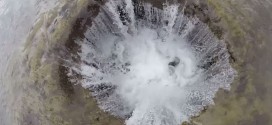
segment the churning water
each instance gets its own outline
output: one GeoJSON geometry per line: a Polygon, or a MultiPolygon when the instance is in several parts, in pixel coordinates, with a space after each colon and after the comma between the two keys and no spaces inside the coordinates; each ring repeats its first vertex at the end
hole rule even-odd
{"type": "MultiPolygon", "coordinates": [[[[85,88],[89,89],[101,109],[115,116],[126,120],[126,125],[178,125],[201,112],[205,106],[213,104],[213,99],[218,89],[230,89],[230,85],[233,80],[236,73],[229,63],[229,54],[224,42],[217,39],[207,26],[196,18],[191,17],[187,17],[182,13],[185,5],[164,3],[162,8],[157,8],[147,3],[129,0],[109,0],[103,5],[101,5],[98,15],[94,17],[92,24],[85,33],[84,39],[75,39],[80,48],[80,59],[72,63],[68,58],[63,60],[70,62],[68,67],[70,72],[67,74],[72,82],[76,81],[85,88]],[[80,73],[81,77],[74,77],[80,73]]],[[[30,101],[23,97],[24,93],[32,93],[28,86],[23,85],[30,81],[33,82],[29,75],[31,71],[29,61],[32,57],[24,55],[24,45],[27,35],[29,35],[33,24],[44,18],[50,18],[49,10],[54,11],[63,9],[64,13],[70,12],[67,6],[53,10],[51,9],[57,6],[56,1],[30,0],[0,0],[0,47],[1,51],[0,56],[0,124],[6,125],[21,124],[22,115],[24,103],[30,101]]],[[[34,37],[36,41],[39,39],[49,38],[46,42],[50,43],[50,33],[47,22],[44,22],[45,28],[39,31],[41,37],[34,37]]],[[[32,42],[31,49],[38,49],[38,42],[32,42]]],[[[34,114],[43,116],[50,117],[50,115],[46,114],[34,114]]],[[[42,93],[40,92],[31,94],[36,96],[42,93]]],[[[63,19],[65,14],[60,13],[61,17],[63,19]]],[[[43,80],[39,79],[34,82],[40,82],[43,80]]],[[[33,106],[33,108],[42,109],[38,107],[33,106]]],[[[43,50],[49,50],[52,48],[47,48],[43,50]]],[[[63,0],[63,4],[68,2],[63,0]]],[[[38,62],[43,62],[37,58],[38,62]]],[[[76,0],[73,4],[77,4],[76,0]]],[[[53,25],[58,21],[54,21],[53,25]]]]}
{"type": "Polygon", "coordinates": [[[213,99],[219,88],[230,89],[230,84],[233,80],[235,75],[235,71],[230,65],[228,51],[224,42],[217,39],[207,26],[196,18],[192,18],[186,17],[183,13],[183,5],[163,3],[163,8],[158,8],[154,7],[150,4],[126,0],[110,0],[102,6],[99,13],[95,18],[92,24],[85,33],[85,39],[76,41],[81,47],[81,61],[70,68],[70,72],[71,80],[73,80],[73,73],[80,73],[83,77],[79,83],[84,87],[90,89],[100,108],[110,113],[115,116],[126,119],[126,125],[178,125],[199,113],[206,106],[213,104],[213,99]]]}

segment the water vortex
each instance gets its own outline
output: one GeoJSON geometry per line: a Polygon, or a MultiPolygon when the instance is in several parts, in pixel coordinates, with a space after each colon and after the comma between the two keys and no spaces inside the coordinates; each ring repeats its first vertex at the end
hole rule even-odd
{"type": "Polygon", "coordinates": [[[233,80],[235,75],[235,71],[230,65],[228,51],[224,42],[217,39],[207,26],[196,18],[189,18],[184,15],[181,6],[177,4],[164,4],[162,9],[154,7],[150,4],[137,2],[129,0],[110,0],[102,6],[99,13],[95,18],[92,24],[85,33],[85,39],[76,41],[81,46],[80,61],[75,65],[70,67],[70,72],[71,80],[76,80],[72,77],[75,72],[82,75],[80,83],[83,87],[90,89],[98,104],[101,109],[115,116],[126,119],[126,124],[131,125],[178,125],[199,113],[206,106],[213,104],[213,99],[219,88],[230,89],[230,84],[233,80]]]}

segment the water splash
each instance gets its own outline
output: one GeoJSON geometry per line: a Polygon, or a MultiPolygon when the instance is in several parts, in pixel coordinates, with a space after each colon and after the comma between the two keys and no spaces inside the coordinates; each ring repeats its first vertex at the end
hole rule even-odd
{"type": "Polygon", "coordinates": [[[110,0],[101,8],[100,12],[93,22],[92,26],[87,30],[83,41],[78,41],[81,45],[81,59],[80,63],[71,68],[71,74],[75,71],[84,77],[80,82],[82,86],[91,90],[94,97],[96,98],[101,109],[114,115],[121,118],[126,119],[126,124],[131,125],[178,125],[199,113],[204,107],[213,103],[213,98],[219,88],[230,89],[230,84],[233,80],[235,75],[235,71],[231,66],[229,62],[229,54],[223,41],[219,41],[204,23],[200,22],[197,18],[189,18],[184,15],[177,4],[171,5],[166,3],[162,9],[155,8],[150,4],[134,2],[130,0],[110,0]]]}

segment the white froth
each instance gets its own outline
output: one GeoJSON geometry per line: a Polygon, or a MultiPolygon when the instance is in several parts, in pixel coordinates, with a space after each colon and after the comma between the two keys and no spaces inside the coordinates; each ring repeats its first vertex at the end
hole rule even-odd
{"type": "Polygon", "coordinates": [[[235,72],[231,67],[228,60],[229,56],[227,52],[225,44],[217,39],[209,30],[206,25],[200,22],[196,19],[189,19],[179,12],[179,5],[165,5],[162,10],[153,7],[149,4],[142,4],[134,3],[130,0],[118,1],[111,1],[106,3],[99,15],[95,19],[93,24],[85,34],[86,38],[83,42],[81,57],[82,61],[80,69],[71,68],[83,75],[82,85],[92,91],[92,95],[96,98],[101,109],[119,117],[126,119],[126,125],[178,125],[187,120],[192,116],[197,115],[204,107],[213,103],[213,97],[219,88],[228,89],[230,84],[234,78],[235,72]]]}

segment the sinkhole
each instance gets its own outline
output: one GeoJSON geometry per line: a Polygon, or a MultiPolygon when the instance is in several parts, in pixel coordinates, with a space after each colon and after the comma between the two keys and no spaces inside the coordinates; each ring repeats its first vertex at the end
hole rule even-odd
{"type": "Polygon", "coordinates": [[[108,0],[100,9],[98,14],[93,20],[92,24],[84,34],[84,38],[77,41],[80,47],[79,61],[69,67],[71,80],[76,80],[72,77],[75,72],[81,75],[80,84],[91,91],[92,96],[96,99],[99,106],[102,110],[125,120],[127,125],[178,125],[201,112],[205,106],[213,104],[213,99],[216,93],[220,88],[225,89],[230,89],[230,85],[234,78],[236,72],[231,66],[229,62],[230,55],[224,42],[220,40],[210,31],[209,27],[198,19],[193,17],[188,17],[183,14],[183,5],[165,3],[162,8],[157,8],[147,3],[128,0],[108,0]]]}

